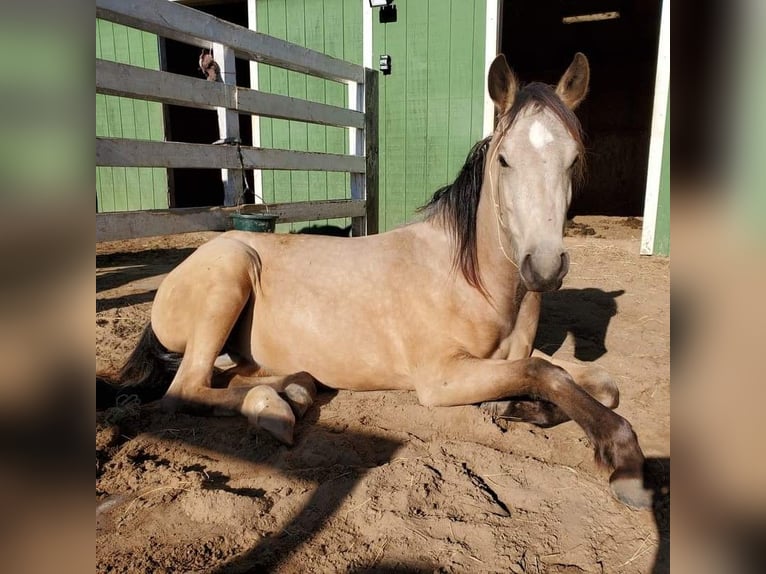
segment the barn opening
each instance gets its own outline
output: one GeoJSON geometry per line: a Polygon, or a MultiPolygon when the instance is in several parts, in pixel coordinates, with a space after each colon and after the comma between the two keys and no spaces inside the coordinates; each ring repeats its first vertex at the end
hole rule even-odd
{"type": "Polygon", "coordinates": [[[603,215],[642,216],[646,182],[660,21],[661,0],[593,0],[528,2],[521,0],[503,0],[501,6],[498,46],[522,81],[539,80],[555,84],[571,61],[575,52],[580,51],[588,57],[592,69],[589,95],[578,110],[586,136],[588,175],[585,186],[573,199],[569,215],[603,215]],[[586,16],[572,22],[571,17],[586,16]]]}
{"type": "MultiPolygon", "coordinates": [[[[220,169],[212,169],[201,166],[197,169],[170,169],[168,180],[171,206],[179,208],[224,205],[224,191],[220,169]]],[[[165,116],[166,136],[169,141],[210,144],[219,139],[217,111],[170,105],[165,105],[165,116]]],[[[161,44],[164,71],[199,78],[204,78],[198,64],[201,48],[163,37],[161,44]]],[[[247,3],[237,0],[209,1],[182,1],[182,3],[227,21],[246,27],[248,26],[247,3]]],[[[250,70],[248,61],[236,59],[236,76],[238,86],[249,86],[250,70]]],[[[250,116],[240,115],[240,138],[244,145],[252,145],[252,128],[250,116]]],[[[253,190],[252,171],[246,171],[249,187],[253,190]]],[[[247,203],[253,201],[252,193],[243,199],[247,203]]]]}

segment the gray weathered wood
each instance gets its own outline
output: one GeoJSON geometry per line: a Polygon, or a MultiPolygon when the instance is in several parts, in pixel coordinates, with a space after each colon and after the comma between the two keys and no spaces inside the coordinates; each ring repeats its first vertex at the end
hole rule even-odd
{"type": "Polygon", "coordinates": [[[378,85],[379,73],[371,69],[366,69],[365,94],[365,158],[366,162],[365,177],[366,235],[377,234],[379,230],[379,175],[378,152],[379,130],[379,109],[378,105],[379,99],[378,85]]]}
{"type": "MultiPolygon", "coordinates": [[[[234,169],[241,168],[236,146],[224,145],[212,145],[96,137],[96,166],[133,167],[144,167],[234,169]]],[[[241,146],[245,169],[265,169],[321,171],[363,173],[365,169],[365,158],[345,155],[258,148],[241,146]]]]}
{"type": "MultiPolygon", "coordinates": [[[[230,215],[238,211],[236,207],[213,207],[211,208],[190,208],[107,213],[96,214],[96,241],[109,241],[134,238],[203,231],[223,231],[231,228],[230,215]]],[[[255,213],[268,211],[279,216],[279,223],[285,223],[348,217],[357,217],[365,213],[365,205],[363,201],[355,200],[323,200],[319,201],[265,205],[246,205],[241,208],[241,213],[255,213]]]]}
{"type": "Polygon", "coordinates": [[[185,6],[163,0],[96,0],[96,17],[148,31],[164,37],[203,47],[209,47],[211,43],[224,41],[240,57],[328,79],[344,82],[349,81],[364,82],[364,68],[360,66],[239,26],[185,6]]]}
{"type": "Polygon", "coordinates": [[[96,59],[96,89],[97,93],[157,101],[168,104],[207,109],[225,107],[243,113],[334,126],[364,128],[364,114],[352,110],[215,82],[96,59]]]}

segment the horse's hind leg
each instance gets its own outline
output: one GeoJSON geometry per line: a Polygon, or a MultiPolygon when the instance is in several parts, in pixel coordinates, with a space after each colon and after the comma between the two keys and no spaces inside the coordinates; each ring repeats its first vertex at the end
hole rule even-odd
{"type": "Polygon", "coordinates": [[[214,376],[214,385],[232,388],[253,388],[257,386],[268,386],[284,397],[291,407],[296,417],[301,418],[313,404],[317,396],[316,379],[307,372],[301,372],[285,376],[261,376],[257,374],[252,374],[252,368],[236,366],[214,376]]]}
{"type": "Polygon", "coordinates": [[[157,324],[160,332],[166,330],[172,333],[173,314],[181,314],[189,320],[182,324],[183,350],[184,355],[178,370],[162,402],[164,410],[174,411],[179,409],[206,414],[237,413],[245,415],[252,424],[265,430],[284,443],[292,444],[295,418],[289,405],[269,386],[248,387],[211,388],[214,365],[242,311],[253,294],[253,254],[234,241],[221,245],[219,249],[209,248],[198,257],[197,266],[188,268],[185,275],[168,276],[166,290],[182,291],[176,297],[183,300],[175,305],[173,300],[158,292],[160,304],[153,309],[152,323],[157,324]]]}

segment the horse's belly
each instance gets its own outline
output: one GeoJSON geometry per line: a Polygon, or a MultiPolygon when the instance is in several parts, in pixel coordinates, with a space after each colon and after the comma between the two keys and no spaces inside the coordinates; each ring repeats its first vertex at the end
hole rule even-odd
{"type": "Polygon", "coordinates": [[[252,356],[255,362],[268,372],[276,374],[289,374],[301,371],[307,371],[323,384],[332,388],[354,390],[384,390],[413,388],[405,350],[386,334],[378,332],[338,310],[323,312],[322,305],[315,303],[311,311],[304,313],[288,313],[275,310],[259,310],[256,303],[250,344],[252,356]]]}

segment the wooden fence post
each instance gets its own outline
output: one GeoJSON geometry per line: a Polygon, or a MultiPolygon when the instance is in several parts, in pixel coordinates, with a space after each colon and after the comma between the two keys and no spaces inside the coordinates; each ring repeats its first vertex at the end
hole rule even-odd
{"type": "Polygon", "coordinates": [[[378,142],[379,137],[378,128],[378,79],[379,75],[376,70],[365,69],[365,150],[366,168],[365,175],[366,225],[366,235],[377,234],[379,230],[379,203],[378,188],[379,183],[378,142]]]}

